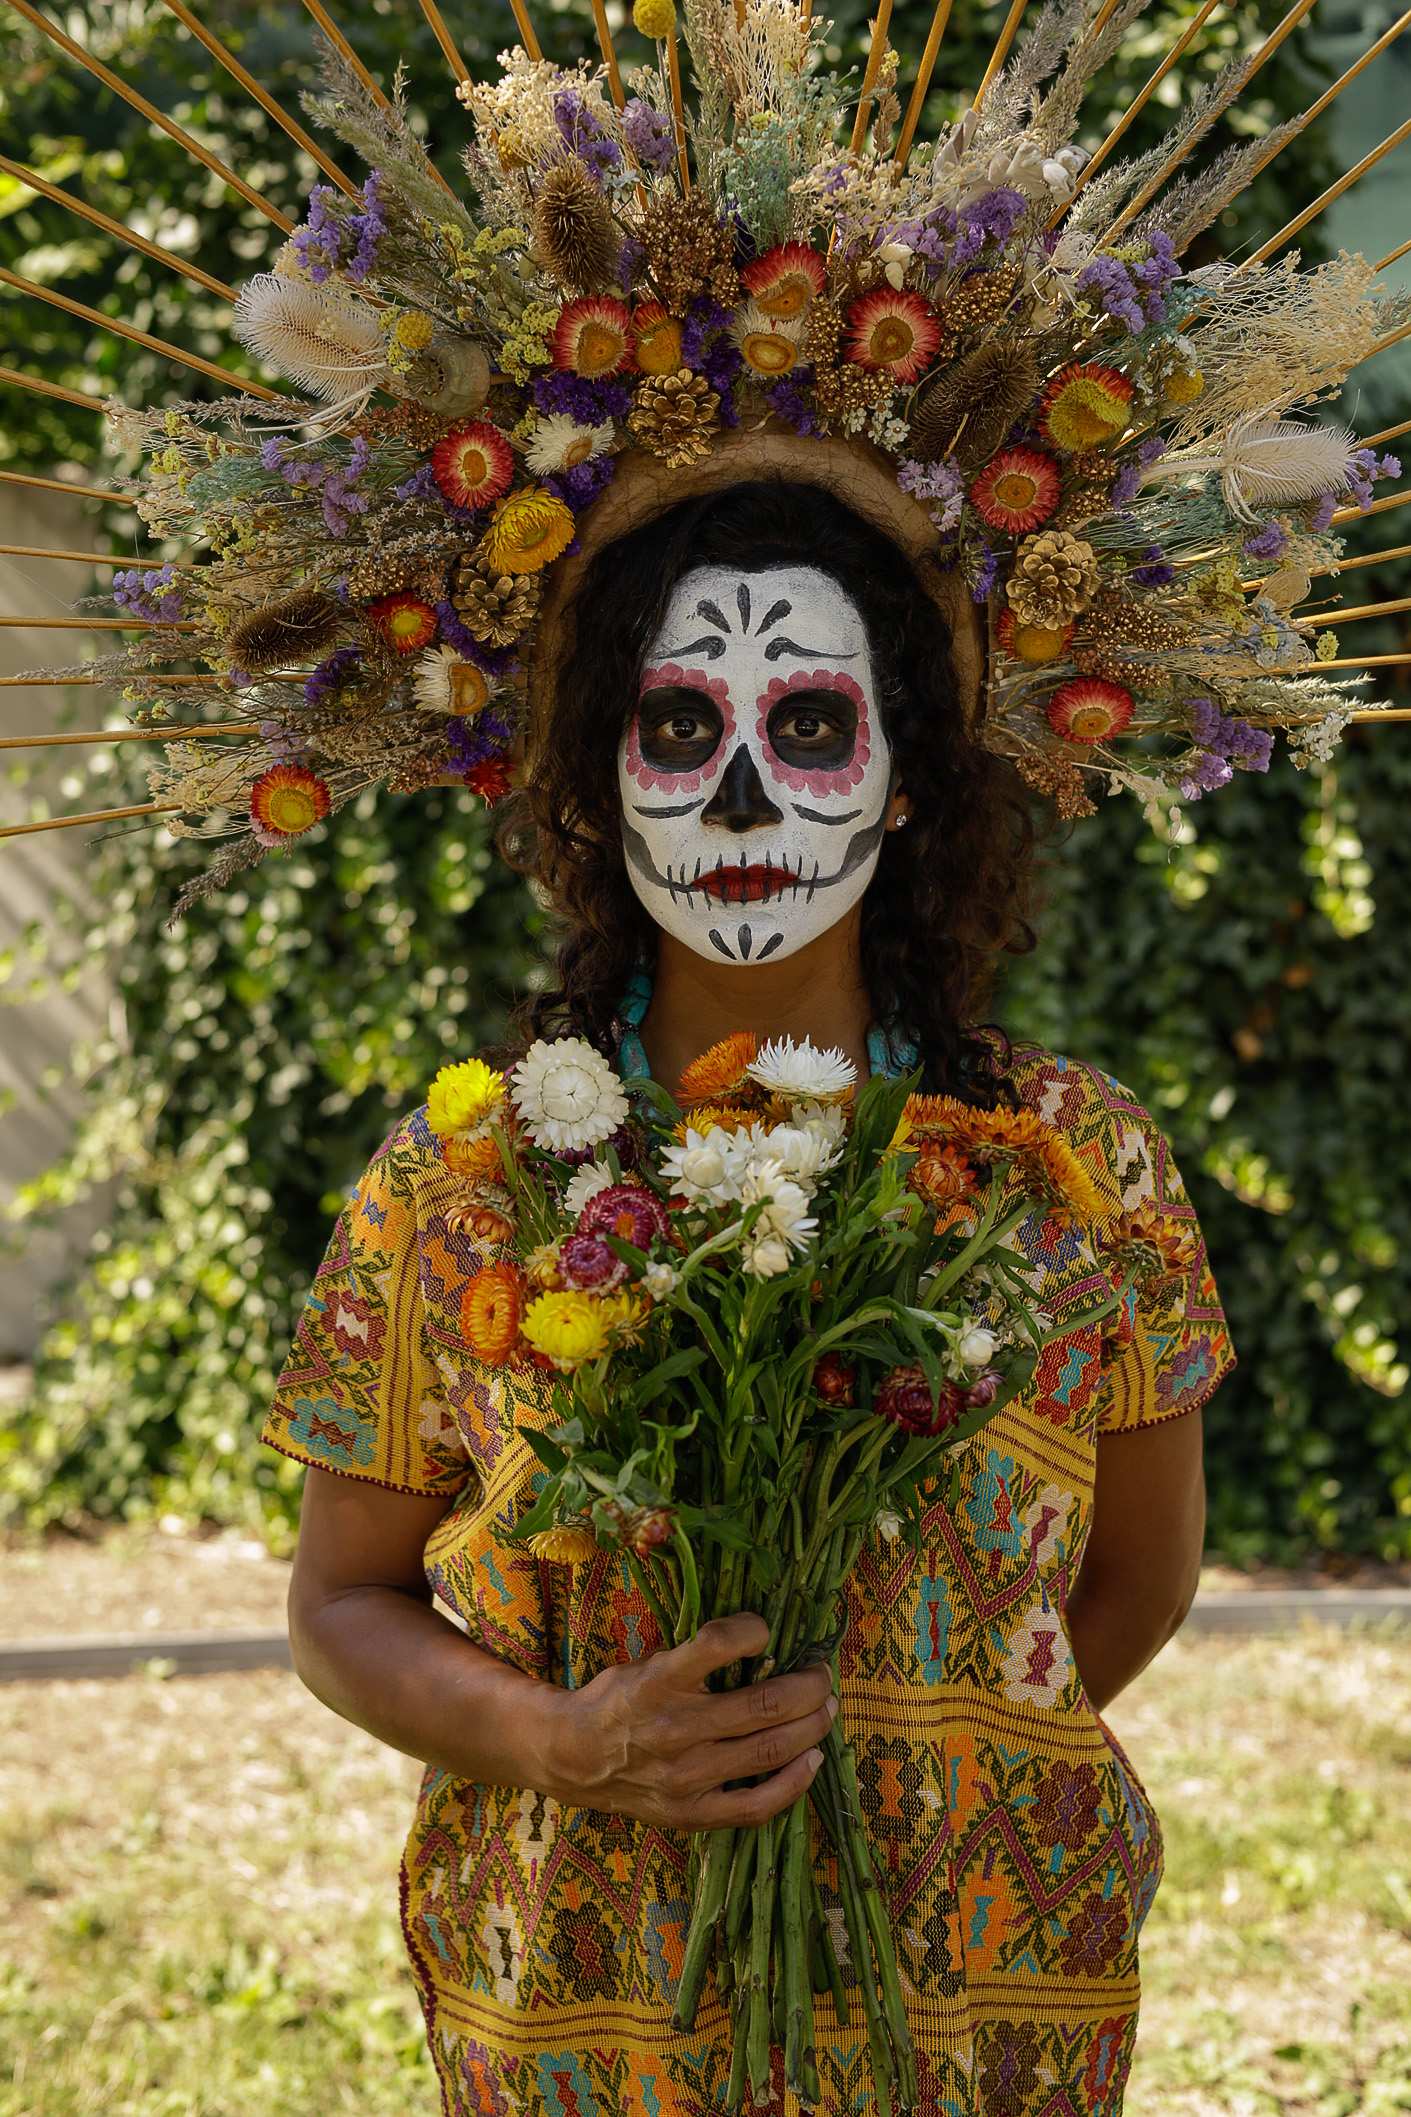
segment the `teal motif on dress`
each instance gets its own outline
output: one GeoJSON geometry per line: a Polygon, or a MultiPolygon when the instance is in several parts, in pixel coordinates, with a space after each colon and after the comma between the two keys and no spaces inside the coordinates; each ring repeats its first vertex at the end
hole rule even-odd
{"type": "Polygon", "coordinates": [[[311,1455],[334,1469],[347,1470],[350,1464],[369,1469],[376,1456],[377,1426],[375,1421],[361,1419],[353,1407],[341,1405],[333,1397],[309,1398],[295,1399],[289,1411],[289,1437],[308,1450],[311,1455]]]}

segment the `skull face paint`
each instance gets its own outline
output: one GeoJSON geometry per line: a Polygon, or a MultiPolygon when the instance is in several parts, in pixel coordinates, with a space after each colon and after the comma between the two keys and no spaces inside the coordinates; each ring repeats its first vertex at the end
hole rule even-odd
{"type": "Polygon", "coordinates": [[[838,922],[861,898],[877,866],[894,772],[882,730],[864,621],[854,602],[830,576],[807,566],[787,564],[748,572],[717,566],[698,567],[680,580],[647,654],[638,706],[619,747],[618,775],[627,866],[633,889],[656,923],[701,956],[747,965],[787,956],[838,922]]]}

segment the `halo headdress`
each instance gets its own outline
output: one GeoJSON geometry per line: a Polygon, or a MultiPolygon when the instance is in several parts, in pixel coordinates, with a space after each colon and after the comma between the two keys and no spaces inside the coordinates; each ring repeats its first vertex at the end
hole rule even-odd
{"type": "Polygon", "coordinates": [[[1338,562],[1340,527],[1400,465],[1340,426],[1292,415],[1336,394],[1352,367],[1411,330],[1411,295],[1384,296],[1360,255],[1300,272],[1296,254],[1269,261],[1308,214],[1244,262],[1183,270],[1182,254],[1305,122],[1278,127],[1190,172],[1190,155],[1312,0],[1199,94],[1166,140],[1131,162],[1110,155],[1131,114],[1091,160],[1073,146],[1086,85],[1115,51],[1146,0],[1052,0],[1011,58],[1016,8],[972,108],[931,147],[913,139],[939,37],[932,35],[904,122],[883,24],[848,134],[842,83],[819,60],[824,27],[790,0],[687,0],[683,25],[697,99],[685,106],[672,0],[637,0],[636,26],[658,39],[658,63],[622,80],[600,7],[601,63],[562,68],[541,58],[526,17],[494,83],[459,82],[472,129],[463,195],[443,184],[395,99],[381,97],[340,38],[323,47],[323,90],[308,107],[372,165],[360,195],[316,186],[304,223],[234,303],[235,335],[290,385],[148,412],[109,406],[117,445],[149,459],[125,489],[154,535],[209,544],[210,563],[118,573],[112,603],[136,641],[76,674],[120,684],[143,733],[189,718],[193,664],[226,717],[167,744],[151,803],[173,832],[224,840],[197,893],[215,886],[368,788],[459,781],[492,802],[510,786],[521,744],[553,739],[549,703],[565,608],[591,554],[684,496],[757,475],[825,484],[896,541],[939,607],[982,739],[1073,815],[1103,786],[1190,799],[1267,760],[1279,733],[1301,759],[1329,753],[1365,684],[1302,603],[1338,562]]]}

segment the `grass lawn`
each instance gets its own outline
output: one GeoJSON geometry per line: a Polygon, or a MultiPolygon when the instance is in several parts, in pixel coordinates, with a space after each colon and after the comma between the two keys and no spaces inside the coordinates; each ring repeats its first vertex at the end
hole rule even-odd
{"type": "MultiPolygon", "coordinates": [[[[437,2102],[396,1924],[394,1874],[417,1769],[326,1714],[290,1676],[268,1672],[194,1679],[4,1686],[0,1699],[0,2117],[431,2117],[437,2102]]],[[[1411,1639],[1309,1633],[1295,1642],[1202,1640],[1172,1647],[1111,1715],[1155,1797],[1168,1833],[1168,1878],[1146,1931],[1144,2031],[1127,2117],[1384,2116],[1411,2108],[1411,1639]]]]}

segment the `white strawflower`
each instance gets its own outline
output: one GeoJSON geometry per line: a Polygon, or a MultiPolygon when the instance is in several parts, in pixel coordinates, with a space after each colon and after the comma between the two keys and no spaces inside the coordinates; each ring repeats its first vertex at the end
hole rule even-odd
{"type": "Polygon", "coordinates": [[[569,1037],[552,1042],[537,1040],[510,1076],[517,1110],[534,1145],[556,1152],[581,1150],[606,1140],[628,1117],[628,1101],[612,1067],[583,1038],[569,1037]]]}
{"type": "Polygon", "coordinates": [[[989,1364],[997,1348],[997,1340],[993,1332],[983,1326],[970,1326],[960,1335],[955,1348],[958,1359],[964,1367],[982,1367],[989,1364]]]}
{"type": "Polygon", "coordinates": [[[568,1182],[563,1193],[563,1210],[577,1219],[591,1198],[600,1191],[611,1186],[615,1180],[609,1167],[590,1162],[580,1168],[568,1182]]]}
{"type": "Polygon", "coordinates": [[[765,1143],[769,1156],[779,1162],[787,1175],[811,1194],[817,1178],[836,1165],[840,1157],[841,1148],[821,1125],[780,1124],[767,1131],[765,1143]]]}
{"type": "Polygon", "coordinates": [[[903,1526],[903,1518],[893,1510],[880,1510],[873,1520],[880,1537],[889,1542],[895,1541],[901,1533],[903,1526]]]}
{"type": "Polygon", "coordinates": [[[597,457],[612,447],[615,429],[611,421],[595,426],[581,426],[565,413],[541,416],[525,451],[526,466],[540,476],[560,473],[597,457]]]}
{"type": "Polygon", "coordinates": [[[648,1265],[642,1277],[641,1284],[648,1295],[655,1301],[664,1300],[680,1281],[680,1273],[670,1265],[659,1261],[648,1265]]]}
{"type": "Polygon", "coordinates": [[[789,1246],[782,1236],[770,1233],[742,1245],[742,1262],[746,1270],[762,1278],[778,1275],[788,1269],[790,1258],[789,1246]]]}
{"type": "Polygon", "coordinates": [[[685,1140],[664,1150],[661,1169],[671,1180],[671,1191],[692,1203],[722,1206],[739,1201],[741,1183],[752,1151],[752,1133],[743,1129],[734,1132],[712,1125],[705,1135],[688,1126],[685,1140]]]}
{"type": "Polygon", "coordinates": [[[746,1069],[751,1078],[768,1091],[790,1102],[807,1100],[829,1105],[841,1101],[856,1081],[856,1069],[838,1048],[820,1051],[806,1040],[796,1046],[791,1038],[782,1038],[766,1044],[746,1069]]]}
{"type": "Polygon", "coordinates": [[[822,1133],[831,1146],[841,1145],[847,1130],[847,1112],[841,1104],[824,1104],[812,1099],[796,1102],[791,1106],[790,1121],[795,1126],[806,1126],[822,1133]]]}
{"type": "Polygon", "coordinates": [[[810,1200],[803,1188],[788,1177],[779,1161],[771,1159],[750,1159],[740,1186],[740,1203],[747,1208],[757,1205],[762,1207],[750,1239],[757,1242],[768,1235],[777,1235],[792,1247],[803,1248],[818,1223],[807,1211],[810,1200]]]}

